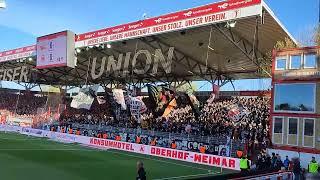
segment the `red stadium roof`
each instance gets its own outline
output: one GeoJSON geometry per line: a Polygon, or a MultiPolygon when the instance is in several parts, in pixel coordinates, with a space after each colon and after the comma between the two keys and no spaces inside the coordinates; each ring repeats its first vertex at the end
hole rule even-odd
{"type": "MultiPolygon", "coordinates": [[[[283,40],[286,36],[295,41],[266,4],[260,0],[231,0],[206,5],[169,14],[90,32],[77,35],[75,40],[78,51],[76,68],[67,68],[33,69],[30,82],[51,84],[76,85],[84,84],[87,79],[91,83],[108,84],[118,82],[136,83],[141,82],[157,82],[161,81],[170,82],[200,80],[214,81],[219,80],[224,83],[234,79],[269,77],[271,63],[263,59],[266,53],[271,51],[278,40],[283,40]],[[128,62],[134,61],[132,56],[140,50],[147,50],[155,60],[158,48],[166,58],[170,52],[170,47],[174,48],[170,73],[164,66],[158,65],[160,70],[155,73],[153,64],[146,70],[146,60],[137,59],[135,63],[136,67],[125,66],[126,62],[119,64],[109,64],[111,55],[117,60],[120,54],[124,57],[129,51],[128,62]],[[104,70],[110,68],[121,72],[129,71],[124,75],[113,73],[103,74],[94,78],[91,74],[99,74],[100,67],[104,70]],[[102,61],[103,57],[110,58],[103,68],[102,61]],[[144,73],[136,74],[134,69],[145,69],[144,73]],[[96,66],[92,67],[92,60],[96,59],[96,66]],[[105,48],[107,44],[111,44],[112,48],[105,48]]],[[[35,58],[35,46],[30,46],[0,53],[0,60],[5,68],[13,68],[24,64],[35,68],[35,62],[25,60],[25,58],[31,57],[35,58]]]]}

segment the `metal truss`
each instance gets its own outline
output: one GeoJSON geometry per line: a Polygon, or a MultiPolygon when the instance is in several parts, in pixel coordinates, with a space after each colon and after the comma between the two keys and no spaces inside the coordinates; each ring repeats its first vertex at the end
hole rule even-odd
{"type": "Polygon", "coordinates": [[[254,32],[253,42],[250,42],[246,39],[242,37],[230,28],[225,27],[224,24],[216,24],[212,26],[221,33],[225,38],[245,55],[252,63],[256,65],[258,69],[257,72],[263,76],[267,75],[267,76],[271,77],[271,68],[270,66],[271,62],[266,58],[266,54],[262,53],[259,49],[259,27],[261,19],[257,16],[256,23],[254,29],[255,34],[254,32]]]}
{"type": "MultiPolygon", "coordinates": [[[[173,62],[180,67],[188,73],[189,73],[191,78],[195,76],[199,77],[204,80],[209,82],[212,84],[218,84],[219,86],[223,86],[229,82],[233,83],[233,78],[226,74],[218,71],[212,67],[208,65],[205,64],[199,60],[198,60],[187,55],[180,50],[176,48],[175,47],[173,62]]],[[[140,38],[140,41],[146,44],[150,47],[154,49],[160,49],[164,52],[167,52],[169,48],[171,45],[162,41],[162,40],[156,37],[152,36],[153,37],[144,38],[140,38]]],[[[173,76],[172,79],[170,79],[166,80],[170,83],[173,83],[175,87],[177,87],[182,86],[179,84],[182,84],[189,83],[191,79],[188,79],[187,76],[181,79],[180,81],[173,76]]]]}

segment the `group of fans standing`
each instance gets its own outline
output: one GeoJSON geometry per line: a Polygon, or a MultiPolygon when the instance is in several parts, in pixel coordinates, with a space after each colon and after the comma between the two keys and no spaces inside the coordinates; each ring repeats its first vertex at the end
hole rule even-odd
{"type": "MultiPolygon", "coordinates": [[[[87,134],[85,129],[72,128],[74,123],[108,126],[138,128],[162,132],[177,133],[188,135],[209,136],[213,136],[217,137],[224,136],[247,143],[247,149],[239,149],[242,153],[237,154],[240,159],[240,166],[243,172],[252,171],[277,170],[292,170],[299,177],[304,171],[301,169],[299,159],[288,160],[287,156],[283,162],[279,155],[272,154],[272,156],[267,155],[264,151],[270,143],[269,130],[269,112],[270,97],[229,97],[211,100],[206,102],[201,102],[196,110],[192,105],[184,103],[184,100],[177,99],[177,104],[166,116],[156,115],[153,111],[149,110],[142,114],[140,122],[135,122],[135,119],[130,118],[126,119],[116,119],[113,115],[111,106],[107,103],[102,105],[95,102],[90,110],[76,110],[67,105],[65,110],[61,115],[59,119],[59,125],[51,126],[49,130],[72,134],[95,136],[99,138],[112,139],[119,141],[123,140],[120,134],[97,131],[93,134],[87,134]],[[263,152],[257,156],[257,151],[263,152]],[[248,157],[250,157],[251,163],[249,163],[248,157]]],[[[5,109],[21,115],[31,115],[36,113],[36,109],[38,105],[46,103],[45,97],[36,97],[31,94],[25,94],[21,95],[6,93],[0,93],[0,109],[5,109]],[[19,104],[14,101],[19,97],[19,104]]],[[[318,164],[313,157],[309,165],[307,172],[314,173],[318,171],[318,164]]],[[[141,138],[138,134],[134,140],[126,138],[126,141],[141,143],[141,138]]],[[[153,137],[148,145],[157,146],[157,137],[153,137]]],[[[173,137],[170,146],[172,149],[176,149],[177,145],[173,137]]],[[[206,146],[198,146],[199,152],[206,153],[206,146]]],[[[151,99],[145,98],[144,101],[147,106],[151,99]]]]}

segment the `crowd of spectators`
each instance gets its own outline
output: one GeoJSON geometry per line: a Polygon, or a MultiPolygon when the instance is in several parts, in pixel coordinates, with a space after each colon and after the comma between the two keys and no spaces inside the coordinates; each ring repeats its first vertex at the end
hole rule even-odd
{"type": "MultiPolygon", "coordinates": [[[[287,155],[283,160],[282,158],[279,154],[273,153],[271,155],[265,152],[266,151],[261,151],[258,155],[256,159],[251,162],[250,171],[252,173],[274,172],[285,171],[292,171],[294,174],[294,179],[298,179],[298,180],[307,178],[308,177],[311,179],[319,179],[319,175],[320,167],[319,169],[317,165],[317,168],[314,172],[310,173],[310,163],[309,164],[307,168],[302,168],[301,165],[300,160],[298,157],[294,157],[290,159],[287,155]]],[[[317,163],[314,158],[313,156],[310,162],[312,162],[313,162],[317,163]]]]}
{"type": "MultiPolygon", "coordinates": [[[[112,108],[110,103],[100,104],[95,100],[90,110],[76,109],[70,107],[71,99],[66,100],[67,107],[60,116],[60,124],[70,124],[74,123],[123,127],[137,128],[138,126],[143,129],[165,132],[176,133],[182,133],[205,136],[212,135],[216,136],[221,135],[231,136],[234,139],[249,140],[251,146],[265,146],[268,141],[269,128],[268,124],[269,118],[269,98],[265,97],[234,97],[236,98],[219,99],[210,103],[205,103],[201,109],[199,115],[195,114],[193,109],[190,105],[186,105],[175,107],[168,116],[164,117],[160,116],[156,117],[149,111],[141,115],[141,120],[138,124],[135,119],[129,118],[120,120],[115,118],[112,113],[112,108]],[[237,121],[230,118],[228,113],[233,105],[238,105],[245,108],[246,114],[237,121]]],[[[46,102],[46,97],[37,96],[28,92],[20,93],[16,93],[0,92],[0,109],[5,109],[13,113],[20,115],[33,115],[37,114],[37,109],[45,106],[46,102]]]]}
{"type": "Polygon", "coordinates": [[[39,108],[43,108],[46,104],[46,102],[47,98],[42,96],[38,96],[29,92],[25,91],[27,92],[19,92],[15,93],[5,92],[0,92],[0,110],[6,110],[18,115],[27,116],[32,116],[37,114],[38,107],[39,108]]]}
{"type": "MultiPolygon", "coordinates": [[[[58,119],[60,124],[71,124],[75,123],[84,124],[108,126],[135,128],[164,132],[205,136],[226,136],[238,140],[246,140],[249,144],[249,149],[263,148],[267,146],[269,141],[269,128],[268,124],[269,118],[269,104],[270,98],[266,97],[236,97],[232,98],[218,99],[209,103],[205,103],[201,106],[198,114],[196,114],[192,106],[187,104],[175,107],[170,114],[164,117],[163,116],[155,117],[150,110],[141,115],[141,119],[139,124],[134,118],[127,118],[119,119],[115,118],[112,109],[111,103],[100,104],[95,100],[90,110],[76,109],[70,107],[71,99],[66,99],[64,103],[68,104],[58,119]],[[231,107],[235,106],[243,108],[240,111],[246,112],[238,119],[232,119],[229,114],[231,107]]],[[[20,115],[33,115],[37,114],[37,109],[46,105],[46,97],[37,96],[31,93],[26,92],[22,93],[6,93],[0,93],[0,109],[5,109],[13,113],[20,115]]],[[[121,113],[125,114],[126,112],[121,113]]]]}
{"type": "Polygon", "coordinates": [[[222,99],[210,103],[206,103],[200,112],[200,114],[197,118],[190,105],[176,108],[170,113],[168,117],[159,117],[155,118],[152,113],[149,113],[142,115],[142,120],[141,124],[142,128],[175,133],[185,133],[206,136],[228,136],[234,139],[247,140],[250,142],[250,146],[253,146],[262,148],[266,146],[269,141],[269,128],[268,124],[269,120],[269,104],[270,98],[266,97],[234,97],[236,98],[222,99]],[[234,105],[243,107],[242,111],[244,111],[243,115],[236,120],[231,118],[229,115],[230,107],[234,106],[234,105]]]}
{"type": "Polygon", "coordinates": [[[191,105],[186,105],[175,107],[168,116],[164,117],[160,116],[156,118],[150,110],[141,115],[141,120],[139,124],[134,118],[117,119],[113,117],[111,107],[109,103],[99,104],[95,101],[92,106],[91,110],[78,110],[67,106],[67,108],[60,117],[60,124],[70,124],[75,123],[95,125],[134,128],[141,128],[146,130],[150,130],[164,132],[205,136],[226,136],[236,140],[247,141],[249,145],[249,149],[264,149],[270,141],[269,136],[269,128],[268,124],[269,120],[269,97],[233,97],[235,98],[218,99],[212,102],[203,105],[198,116],[195,113],[191,105]],[[244,112],[242,116],[235,120],[230,117],[229,112],[234,105],[243,108],[239,110],[244,112]]]}
{"type": "MultiPolygon", "coordinates": [[[[149,109],[141,115],[141,119],[139,123],[133,118],[116,119],[114,116],[111,103],[99,104],[96,100],[92,105],[91,110],[75,109],[70,107],[71,99],[65,99],[66,106],[59,118],[59,124],[66,129],[66,134],[69,131],[74,123],[83,124],[121,127],[138,128],[163,132],[195,135],[202,136],[226,136],[233,139],[248,142],[248,146],[246,150],[247,155],[251,156],[250,172],[256,172],[290,170],[294,172],[297,177],[301,175],[305,172],[300,166],[300,162],[298,158],[289,159],[288,156],[283,159],[277,154],[268,155],[264,150],[270,141],[269,136],[269,131],[270,97],[233,97],[231,98],[219,99],[205,103],[200,107],[200,112],[196,114],[192,105],[185,104],[176,107],[166,116],[155,116],[149,109]],[[230,115],[230,111],[234,111],[233,107],[239,115],[235,118],[230,115]],[[253,156],[252,150],[262,150],[253,156]]],[[[40,96],[29,92],[17,93],[0,92],[0,110],[5,110],[13,114],[20,116],[33,116],[37,114],[37,110],[46,106],[47,100],[46,96],[40,96]]],[[[97,136],[105,136],[102,132],[97,131],[92,135],[97,136]]],[[[83,134],[78,129],[70,133],[83,134]]],[[[110,134],[110,137],[116,138],[118,136],[110,134]]],[[[136,141],[130,139],[126,141],[136,141]]]]}

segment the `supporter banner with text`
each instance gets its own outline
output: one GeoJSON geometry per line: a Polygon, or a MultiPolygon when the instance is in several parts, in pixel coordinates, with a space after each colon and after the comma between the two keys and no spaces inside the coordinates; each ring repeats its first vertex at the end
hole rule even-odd
{"type": "Polygon", "coordinates": [[[28,128],[24,128],[16,126],[2,125],[0,123],[0,131],[6,131],[17,132],[23,134],[40,137],[47,137],[55,141],[70,143],[79,143],[85,145],[91,146],[96,148],[109,149],[114,149],[124,151],[137,153],[165,158],[206,165],[211,166],[220,167],[235,170],[240,170],[239,163],[239,159],[214,155],[200,153],[196,152],[180,150],[166,148],[133,143],[103,139],[96,138],[56,132],[47,131],[38,129],[28,128]]]}
{"type": "Polygon", "coordinates": [[[143,154],[160,157],[183,161],[200,164],[231,169],[236,170],[240,170],[239,163],[239,159],[235,158],[226,157],[206,154],[201,154],[201,153],[172,149],[160,147],[132,143],[117,141],[106,139],[90,138],[89,145],[96,147],[110,149],[108,148],[114,149],[132,152],[143,154]]]}
{"type": "Polygon", "coordinates": [[[161,33],[174,31],[216,23],[231,20],[257,15],[261,14],[262,10],[261,0],[229,0],[203,6],[178,12],[148,19],[117,26],[83,34],[76,36],[76,47],[80,47],[93,45],[103,43],[135,38],[143,36],[155,35],[161,33]]]}

